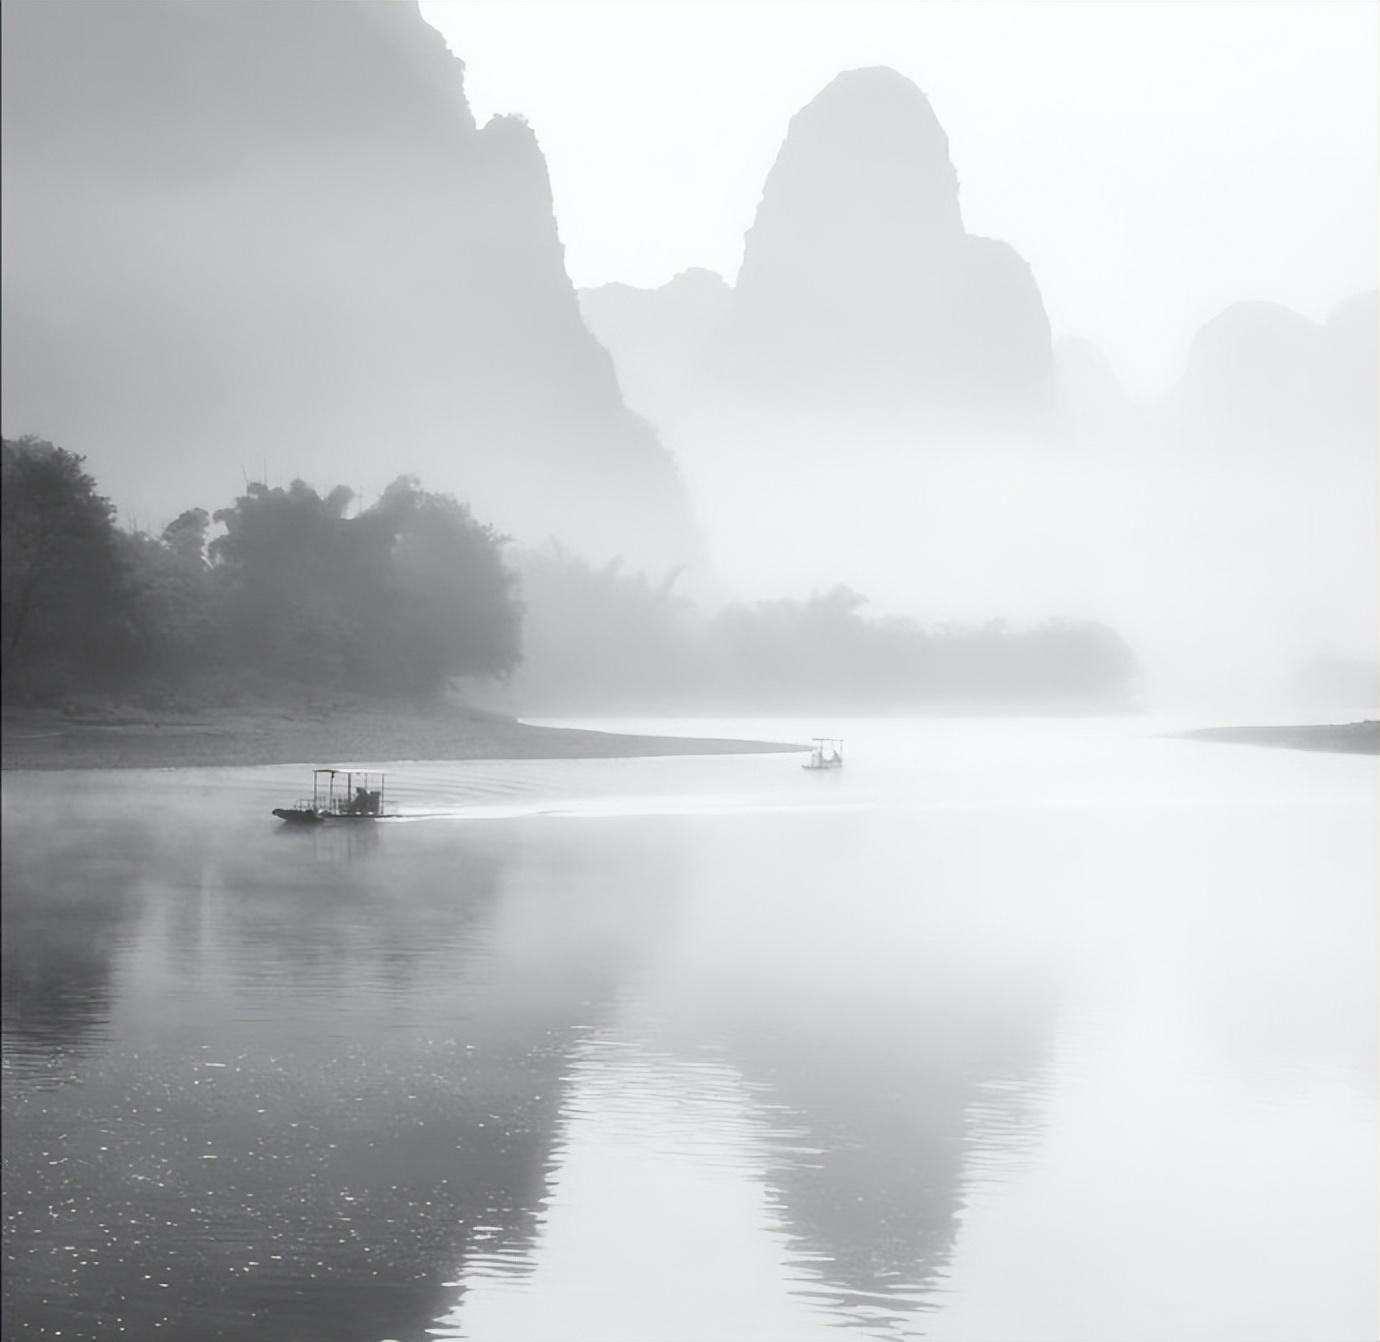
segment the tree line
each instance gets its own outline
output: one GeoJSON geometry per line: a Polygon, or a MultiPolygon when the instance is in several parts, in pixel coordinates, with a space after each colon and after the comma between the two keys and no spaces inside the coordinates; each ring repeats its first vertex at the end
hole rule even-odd
{"type": "Polygon", "coordinates": [[[677,589],[675,573],[658,582],[615,563],[596,565],[552,547],[515,554],[525,600],[524,660],[503,692],[490,699],[497,706],[537,711],[732,712],[902,712],[921,709],[1117,709],[1125,704],[1137,670],[1136,658],[1118,633],[1098,621],[1053,620],[1024,630],[996,621],[976,627],[951,624],[930,627],[908,618],[868,615],[866,596],[842,585],[801,600],[781,599],[735,603],[705,612],[677,589]]]}
{"type": "Polygon", "coordinates": [[[1052,622],[1034,629],[925,627],[911,620],[866,615],[866,597],[842,586],[807,599],[734,604],[707,614],[677,591],[675,573],[656,583],[615,563],[597,566],[553,546],[509,555],[507,538],[474,519],[465,504],[400,476],[372,506],[350,513],[354,497],[342,486],[322,495],[300,480],[283,489],[256,483],[215,514],[190,508],[156,536],[118,527],[114,509],[74,454],[32,437],[3,442],[3,609],[0,614],[5,702],[61,703],[83,693],[155,705],[181,696],[244,698],[285,684],[425,699],[461,679],[482,698],[482,682],[508,682],[489,702],[526,711],[898,711],[923,708],[1078,708],[1119,706],[1136,671],[1133,655],[1117,633],[1097,622],[1052,622]]]}
{"type": "Polygon", "coordinates": [[[283,489],[251,483],[234,503],[211,514],[200,508],[186,510],[157,536],[117,527],[115,509],[83,468],[83,458],[33,436],[4,442],[0,529],[3,563],[0,633],[6,701],[59,702],[78,692],[155,698],[197,686],[203,691],[257,678],[383,694],[432,695],[455,676],[503,676],[518,664],[521,621],[515,574],[504,561],[504,538],[449,495],[425,491],[413,477],[399,477],[371,507],[347,516],[353,495],[341,486],[323,496],[300,480],[283,489]]]}

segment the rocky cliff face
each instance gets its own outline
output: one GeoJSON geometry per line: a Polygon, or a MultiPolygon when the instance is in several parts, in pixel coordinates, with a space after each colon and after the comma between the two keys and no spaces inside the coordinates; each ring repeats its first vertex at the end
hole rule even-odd
{"type": "Polygon", "coordinates": [[[37,432],[87,456],[89,470],[140,524],[157,525],[190,505],[218,506],[251,478],[349,484],[367,495],[403,471],[470,502],[478,515],[530,541],[553,535],[590,553],[658,564],[684,558],[691,544],[680,478],[652,429],[623,406],[609,355],[587,334],[564,265],[543,156],[525,123],[504,117],[477,129],[463,95],[463,67],[407,0],[94,2],[17,0],[4,6],[4,433],[37,432]]]}
{"type": "Polygon", "coordinates": [[[727,317],[705,355],[705,377],[748,401],[858,413],[877,406],[929,419],[1020,422],[1047,411],[1053,399],[1051,339],[1041,297],[1028,266],[1008,245],[966,233],[946,136],[922,91],[894,70],[875,68],[842,73],[795,117],[765,185],[727,317]]]}

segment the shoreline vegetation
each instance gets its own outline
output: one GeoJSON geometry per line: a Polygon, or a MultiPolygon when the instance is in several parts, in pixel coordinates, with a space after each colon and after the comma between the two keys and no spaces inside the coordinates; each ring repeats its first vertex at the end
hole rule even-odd
{"type": "MultiPolygon", "coordinates": [[[[432,704],[342,703],[338,700],[323,705],[223,706],[156,712],[130,708],[90,708],[74,711],[5,707],[0,766],[5,772],[92,769],[252,767],[285,764],[319,765],[342,761],[578,759],[717,754],[805,752],[806,744],[742,739],[659,736],[530,725],[510,716],[451,702],[432,704]]],[[[1205,728],[1184,733],[1177,739],[1352,754],[1380,754],[1380,720],[1353,723],[1205,728]]]]}
{"type": "Polygon", "coordinates": [[[1201,729],[1185,733],[1181,739],[1338,753],[1380,754],[1380,720],[1365,720],[1346,724],[1331,724],[1227,727],[1201,729]]]}
{"type": "Polygon", "coordinates": [[[866,613],[867,597],[841,584],[809,596],[730,603],[711,610],[676,590],[679,568],[659,579],[568,553],[555,539],[539,550],[510,550],[510,540],[473,516],[467,504],[401,475],[365,508],[343,484],[322,495],[299,478],[283,489],[252,481],[227,508],[188,508],[158,534],[123,529],[80,456],[28,435],[1,443],[0,537],[4,544],[0,636],[5,704],[54,709],[80,704],[136,704],[147,713],[237,704],[257,708],[350,694],[378,705],[441,700],[458,681],[478,687],[467,694],[499,712],[554,711],[600,714],[633,705],[868,703],[875,712],[921,711],[960,703],[971,712],[1016,703],[1060,713],[1124,707],[1137,662],[1121,636],[1098,621],[1052,619],[1025,629],[998,620],[972,626],[866,613]]]}
{"type": "Polygon", "coordinates": [[[804,752],[807,745],[730,739],[660,737],[528,725],[514,718],[449,704],[430,706],[334,706],[318,710],[210,708],[195,712],[156,714],[135,711],[77,716],[49,710],[5,709],[0,764],[5,772],[25,770],[234,767],[292,764],[322,765],[346,761],[559,759],[749,753],[804,752]]]}

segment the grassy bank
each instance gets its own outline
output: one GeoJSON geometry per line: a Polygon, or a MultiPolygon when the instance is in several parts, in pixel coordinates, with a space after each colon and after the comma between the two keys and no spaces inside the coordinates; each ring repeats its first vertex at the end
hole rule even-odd
{"type": "Polygon", "coordinates": [[[401,760],[558,759],[787,751],[805,749],[800,745],[734,740],[639,736],[530,726],[510,718],[449,705],[432,707],[387,707],[358,705],[321,710],[220,708],[175,714],[109,712],[87,716],[37,710],[5,710],[1,764],[5,770],[21,769],[214,767],[291,763],[314,764],[401,760]]]}
{"type": "Polygon", "coordinates": [[[1185,735],[1190,739],[1329,752],[1367,754],[1380,754],[1380,721],[1369,720],[1345,724],[1226,727],[1196,730],[1185,735]]]}

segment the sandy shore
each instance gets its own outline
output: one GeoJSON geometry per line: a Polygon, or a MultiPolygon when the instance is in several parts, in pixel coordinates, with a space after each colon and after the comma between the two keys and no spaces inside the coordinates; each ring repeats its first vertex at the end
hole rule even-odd
{"type": "Polygon", "coordinates": [[[407,760],[552,759],[798,751],[808,747],[787,743],[643,736],[529,726],[508,718],[449,707],[413,710],[368,707],[314,714],[290,711],[209,710],[185,715],[81,718],[37,711],[5,711],[1,762],[5,770],[201,767],[407,760]]]}
{"type": "Polygon", "coordinates": [[[1229,727],[1196,730],[1185,735],[1189,739],[1343,753],[1380,754],[1380,721],[1370,720],[1345,724],[1229,727]]]}

